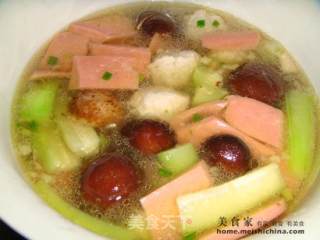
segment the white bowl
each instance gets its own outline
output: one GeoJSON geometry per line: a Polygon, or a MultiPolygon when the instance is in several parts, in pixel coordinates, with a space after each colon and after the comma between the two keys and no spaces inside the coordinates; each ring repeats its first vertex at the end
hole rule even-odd
{"type": "MultiPolygon", "coordinates": [[[[17,82],[24,67],[34,52],[57,31],[68,24],[68,23],[95,11],[111,5],[133,1],[127,0],[58,0],[54,1],[46,0],[31,1],[23,0],[1,0],[0,5],[0,77],[0,116],[1,120],[0,131],[0,217],[16,230],[28,238],[34,240],[54,240],[58,239],[79,240],[83,239],[90,240],[104,239],[68,221],[51,209],[35,194],[23,179],[12,150],[10,142],[10,110],[12,99],[17,82]]],[[[312,0],[305,1],[279,0],[217,0],[213,1],[191,1],[227,11],[257,26],[284,44],[299,62],[313,83],[319,93],[320,87],[320,70],[319,66],[320,46],[319,42],[320,36],[320,4],[312,0]]],[[[320,215],[320,189],[317,182],[302,206],[290,218],[291,220],[304,221],[305,235],[261,235],[253,237],[259,239],[318,239],[320,229],[317,222],[320,215]]]]}

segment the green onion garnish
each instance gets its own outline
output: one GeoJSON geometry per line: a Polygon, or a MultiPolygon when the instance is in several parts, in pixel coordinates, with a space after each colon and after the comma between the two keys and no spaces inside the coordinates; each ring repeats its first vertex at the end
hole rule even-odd
{"type": "Polygon", "coordinates": [[[201,28],[205,27],[205,20],[202,19],[197,21],[197,25],[200,29],[201,28]]]}
{"type": "Polygon", "coordinates": [[[143,74],[139,74],[139,82],[141,82],[145,80],[145,76],[143,74]]]}
{"type": "Polygon", "coordinates": [[[159,175],[163,177],[170,177],[172,174],[172,172],[166,169],[162,168],[160,168],[159,171],[159,175]]]}
{"type": "Polygon", "coordinates": [[[107,71],[103,74],[103,77],[102,75],[103,80],[110,80],[112,77],[112,73],[111,73],[107,71]]]}
{"type": "Polygon", "coordinates": [[[221,26],[220,25],[220,22],[218,20],[214,20],[212,23],[212,26],[217,27],[221,26]]]}
{"type": "Polygon", "coordinates": [[[57,65],[58,61],[58,58],[54,56],[49,56],[48,59],[47,63],[49,63],[47,64],[53,66],[57,65]]]}
{"type": "Polygon", "coordinates": [[[193,115],[192,118],[192,122],[198,122],[202,120],[203,118],[204,117],[200,114],[197,113],[193,115]]]}
{"type": "Polygon", "coordinates": [[[195,240],[197,236],[196,232],[192,232],[194,233],[191,233],[187,235],[186,234],[183,238],[183,240],[195,240]]]}
{"type": "Polygon", "coordinates": [[[26,124],[26,128],[32,131],[36,131],[38,129],[38,125],[37,122],[33,121],[30,122],[29,122],[26,124]]]}

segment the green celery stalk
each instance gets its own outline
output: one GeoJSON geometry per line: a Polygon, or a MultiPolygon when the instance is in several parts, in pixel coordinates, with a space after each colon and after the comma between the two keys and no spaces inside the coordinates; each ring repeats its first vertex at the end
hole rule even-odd
{"type": "Polygon", "coordinates": [[[242,176],[225,183],[200,191],[180,196],[177,199],[177,204],[181,218],[182,228],[184,234],[187,235],[195,232],[199,233],[209,229],[217,227],[219,224],[220,217],[224,217],[228,220],[235,216],[238,216],[250,210],[275,197],[281,193],[285,186],[285,183],[277,164],[273,163],[254,170],[242,176]]]}
{"type": "Polygon", "coordinates": [[[286,96],[285,103],[287,117],[288,131],[288,149],[289,157],[288,166],[291,171],[297,178],[302,179],[306,177],[309,172],[311,168],[314,154],[316,131],[315,104],[314,99],[312,95],[307,93],[295,90],[289,91],[286,96]]]}
{"type": "Polygon", "coordinates": [[[157,155],[158,160],[163,168],[168,171],[175,175],[176,175],[186,170],[192,166],[197,162],[199,161],[199,157],[197,152],[195,148],[194,148],[192,144],[184,144],[168,150],[161,152],[157,155]]]}
{"type": "Polygon", "coordinates": [[[32,139],[32,145],[34,152],[36,158],[41,164],[43,168],[47,173],[54,174],[62,171],[66,171],[74,169],[81,165],[81,159],[70,151],[65,144],[61,136],[59,131],[56,127],[56,125],[52,123],[52,124],[46,126],[42,126],[33,132],[32,139]]]}

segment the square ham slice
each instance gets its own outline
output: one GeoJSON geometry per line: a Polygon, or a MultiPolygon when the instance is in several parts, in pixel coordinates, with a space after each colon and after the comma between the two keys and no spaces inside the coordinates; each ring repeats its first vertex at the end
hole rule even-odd
{"type": "Polygon", "coordinates": [[[208,168],[205,162],[201,161],[190,170],[180,176],[141,199],[140,200],[147,216],[147,220],[154,240],[178,240],[182,238],[181,228],[180,224],[179,211],[176,202],[176,197],[186,194],[202,190],[212,186],[213,183],[209,173],[208,168]],[[155,225],[151,223],[154,219],[157,224],[155,225]]]}
{"type": "Polygon", "coordinates": [[[68,86],[72,89],[120,89],[133,90],[138,88],[139,84],[139,74],[134,68],[135,58],[121,57],[97,56],[76,56],[73,61],[73,65],[72,76],[68,86]],[[110,76],[106,79],[104,77],[105,73],[110,76]]]}
{"type": "Polygon", "coordinates": [[[244,133],[253,138],[277,148],[278,150],[282,150],[283,140],[283,136],[284,116],[282,111],[269,105],[251,98],[236,96],[228,96],[228,104],[226,108],[224,116],[227,123],[244,133]]]}
{"type": "Polygon", "coordinates": [[[71,71],[73,57],[77,55],[87,55],[88,51],[88,47],[89,39],[83,36],[74,33],[68,32],[62,32],[55,36],[50,43],[45,55],[41,60],[39,70],[50,70],[66,72],[71,71]],[[50,58],[54,58],[57,63],[50,64],[50,58]]]}
{"type": "Polygon", "coordinates": [[[147,48],[140,47],[124,46],[108,44],[100,44],[92,43],[90,44],[89,45],[89,54],[95,56],[114,56],[127,57],[131,57],[135,59],[135,69],[140,73],[145,73],[147,69],[147,67],[151,60],[151,53],[149,49],[147,48]]]}
{"type": "Polygon", "coordinates": [[[202,46],[211,50],[250,50],[255,49],[258,45],[261,39],[261,37],[259,33],[254,31],[236,31],[234,32],[214,32],[206,34],[201,38],[202,46]]]}
{"type": "Polygon", "coordinates": [[[79,22],[71,24],[69,28],[69,31],[82,35],[89,38],[93,42],[101,43],[110,41],[114,40],[118,40],[130,38],[136,35],[136,31],[132,22],[129,18],[122,16],[114,15],[116,16],[109,16],[102,18],[87,21],[83,22],[79,22]]]}

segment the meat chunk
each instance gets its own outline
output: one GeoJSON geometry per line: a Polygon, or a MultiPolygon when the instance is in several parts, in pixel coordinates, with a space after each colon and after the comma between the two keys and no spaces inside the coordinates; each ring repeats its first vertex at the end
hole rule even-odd
{"type": "Polygon", "coordinates": [[[152,229],[152,233],[153,239],[158,240],[166,239],[175,240],[181,239],[181,232],[179,220],[179,213],[178,208],[176,202],[177,197],[185,194],[201,190],[209,187],[213,184],[209,173],[208,168],[205,163],[202,161],[193,168],[177,178],[146,196],[141,199],[139,199],[147,215],[151,217],[152,216],[159,220],[160,227],[152,229]],[[169,220],[171,224],[174,227],[165,227],[169,220]],[[171,217],[170,219],[167,217],[171,217]]]}
{"type": "Polygon", "coordinates": [[[112,93],[104,91],[90,90],[85,91],[78,91],[73,98],[70,104],[69,108],[70,112],[78,118],[83,119],[93,126],[98,127],[102,127],[108,124],[114,123],[117,124],[121,123],[124,116],[124,111],[120,103],[117,99],[112,93]]]}
{"type": "Polygon", "coordinates": [[[72,64],[72,57],[80,55],[87,55],[88,51],[88,45],[89,39],[83,36],[74,33],[68,32],[63,32],[54,37],[54,38],[51,42],[40,64],[40,70],[47,70],[64,71],[66,72],[71,70],[72,64]]]}
{"type": "Polygon", "coordinates": [[[225,112],[225,118],[228,123],[237,129],[256,139],[260,141],[268,144],[280,150],[282,149],[283,139],[283,132],[284,118],[283,114],[280,110],[259,101],[249,98],[237,96],[230,96],[228,99],[228,105],[225,112]]]}
{"type": "Polygon", "coordinates": [[[72,77],[68,86],[72,89],[122,89],[133,90],[138,88],[139,82],[139,77],[138,72],[134,68],[136,60],[133,58],[126,57],[92,56],[78,56],[74,57],[73,66],[72,77]]]}
{"type": "Polygon", "coordinates": [[[50,70],[37,70],[33,72],[30,78],[30,80],[34,80],[50,78],[61,79],[70,79],[71,75],[71,73],[69,72],[56,71],[50,70]]]}
{"type": "Polygon", "coordinates": [[[149,49],[147,48],[139,47],[123,46],[107,44],[97,44],[93,43],[89,45],[89,49],[90,55],[97,56],[114,56],[127,57],[134,58],[135,60],[135,69],[140,73],[145,73],[148,65],[150,63],[151,59],[151,54],[149,49]]]}
{"type": "Polygon", "coordinates": [[[134,26],[132,22],[129,18],[123,16],[115,15],[113,16],[109,16],[102,18],[91,20],[84,22],[80,22],[74,23],[69,27],[69,31],[80,34],[84,36],[89,38],[91,41],[99,43],[108,42],[108,41],[125,39],[133,37],[136,33],[134,26]]]}
{"type": "Polygon", "coordinates": [[[255,49],[258,45],[260,41],[261,37],[259,33],[258,32],[250,31],[239,31],[237,32],[217,32],[209,33],[203,36],[201,40],[202,42],[202,46],[209,49],[214,50],[248,50],[255,49]]]}
{"type": "Polygon", "coordinates": [[[158,87],[150,87],[146,88],[140,89],[133,94],[128,103],[129,108],[131,113],[136,116],[144,118],[158,119],[166,121],[170,120],[172,117],[188,108],[190,101],[189,96],[183,93],[170,89],[158,87]]]}

